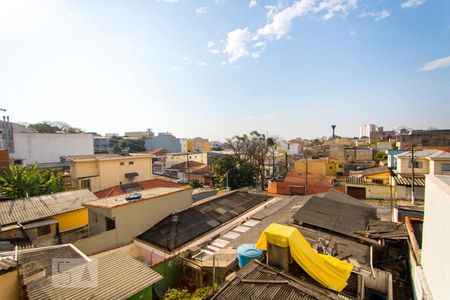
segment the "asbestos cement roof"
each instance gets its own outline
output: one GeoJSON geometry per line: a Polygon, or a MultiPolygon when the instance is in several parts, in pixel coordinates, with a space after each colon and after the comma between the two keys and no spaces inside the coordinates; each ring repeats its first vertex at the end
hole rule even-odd
{"type": "Polygon", "coordinates": [[[235,275],[237,276],[222,287],[211,299],[219,300],[246,299],[271,299],[308,300],[343,299],[336,294],[323,288],[299,280],[291,276],[281,273],[276,269],[255,261],[251,261],[235,275]]]}
{"type": "Polygon", "coordinates": [[[139,261],[134,259],[124,252],[117,251],[110,254],[102,256],[87,263],[73,268],[63,273],[55,274],[50,277],[44,279],[33,283],[28,286],[28,291],[29,299],[33,300],[62,299],[68,300],[83,299],[127,299],[159,281],[162,280],[162,276],[139,261]],[[69,285],[72,283],[76,284],[77,281],[82,283],[75,286],[69,285]],[[72,281],[63,281],[68,278],[72,279],[72,281]]]}
{"type": "Polygon", "coordinates": [[[4,201],[0,201],[0,224],[6,225],[18,222],[24,223],[41,219],[81,209],[83,209],[82,203],[88,201],[98,199],[91,191],[84,189],[38,196],[26,198],[4,201]]]}

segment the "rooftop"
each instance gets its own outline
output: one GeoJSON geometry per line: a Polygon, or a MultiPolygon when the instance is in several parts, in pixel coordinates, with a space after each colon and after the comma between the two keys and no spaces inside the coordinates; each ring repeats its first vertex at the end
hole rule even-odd
{"type": "MultiPolygon", "coordinates": [[[[417,158],[427,158],[433,160],[437,160],[441,159],[450,160],[450,153],[444,151],[432,149],[426,149],[418,151],[414,151],[414,157],[417,158]]],[[[411,156],[411,151],[407,151],[396,155],[395,156],[399,158],[410,158],[411,156]]]]}
{"type": "Polygon", "coordinates": [[[113,160],[127,159],[144,158],[150,158],[153,156],[147,153],[144,154],[140,153],[130,153],[130,155],[112,154],[104,154],[84,155],[70,156],[66,157],[66,160],[72,162],[98,161],[113,160]]]}
{"type": "Polygon", "coordinates": [[[190,160],[190,161],[179,163],[173,165],[169,167],[166,167],[166,169],[184,170],[188,168],[202,168],[206,166],[207,165],[194,161],[190,160]]]}
{"type": "Polygon", "coordinates": [[[143,201],[147,201],[158,197],[171,194],[190,189],[190,187],[184,188],[186,187],[158,187],[156,188],[141,190],[138,192],[143,196],[138,200],[130,201],[126,200],[127,194],[122,194],[105,198],[98,199],[91,201],[83,203],[84,206],[90,207],[109,208],[113,208],[125,205],[131,204],[135,204],[139,203],[143,201]]]}
{"type": "Polygon", "coordinates": [[[88,201],[98,199],[90,190],[84,189],[51,194],[19,199],[3,201],[0,201],[0,224],[5,225],[19,222],[23,223],[37,220],[76,210],[83,209],[82,203],[88,201]]]}
{"type": "Polygon", "coordinates": [[[282,299],[299,300],[332,299],[336,300],[341,299],[337,294],[320,287],[308,283],[281,272],[275,268],[268,266],[257,261],[253,260],[237,272],[236,277],[224,285],[211,299],[219,300],[220,299],[282,299]]]}
{"type": "Polygon", "coordinates": [[[172,251],[181,247],[193,240],[229,221],[269,199],[269,196],[242,192],[234,192],[221,197],[218,197],[174,214],[167,217],[139,236],[136,239],[155,245],[167,251],[172,251]]]}
{"type": "MultiPolygon", "coordinates": [[[[51,276],[53,272],[52,264],[54,259],[81,259],[77,262],[81,264],[90,260],[81,251],[71,244],[62,244],[64,245],[59,245],[21,250],[17,252],[17,258],[19,263],[23,266],[24,276],[25,281],[29,277],[41,271],[45,271],[44,276],[51,276]]],[[[0,257],[13,257],[15,254],[13,250],[9,252],[4,252],[0,253],[0,257]]]]}
{"type": "Polygon", "coordinates": [[[49,278],[38,281],[29,285],[28,288],[29,299],[64,299],[69,300],[74,299],[127,299],[146,288],[161,280],[163,277],[142,263],[134,259],[122,251],[117,251],[110,254],[99,257],[85,264],[73,268],[63,273],[55,274],[49,278]],[[90,285],[86,287],[68,287],[64,285],[52,284],[55,282],[60,282],[69,275],[70,278],[85,278],[86,273],[95,285],[90,285]]]}
{"type": "Polygon", "coordinates": [[[174,182],[160,179],[153,179],[149,180],[119,185],[103,190],[96,192],[95,195],[99,198],[103,198],[122,195],[125,194],[150,189],[162,187],[170,187],[174,188],[183,186],[179,184],[174,182]]]}

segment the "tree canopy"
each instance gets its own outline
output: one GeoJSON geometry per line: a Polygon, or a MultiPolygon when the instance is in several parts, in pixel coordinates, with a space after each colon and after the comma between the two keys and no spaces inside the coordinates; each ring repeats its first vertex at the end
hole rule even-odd
{"type": "Polygon", "coordinates": [[[225,156],[215,160],[212,165],[212,174],[214,177],[214,181],[215,185],[223,187],[227,186],[227,180],[228,182],[228,186],[234,189],[247,186],[256,186],[256,178],[258,174],[258,169],[249,162],[234,156],[225,156]]]}
{"type": "Polygon", "coordinates": [[[136,139],[125,139],[122,137],[114,136],[110,138],[110,144],[114,153],[119,153],[123,150],[127,149],[131,152],[134,152],[145,151],[145,140],[144,138],[136,139]]]}
{"type": "Polygon", "coordinates": [[[18,165],[10,164],[8,168],[0,175],[0,191],[4,194],[6,198],[11,199],[22,198],[58,192],[62,191],[63,187],[63,182],[62,175],[58,171],[45,169],[43,170],[37,170],[37,163],[30,167],[25,167],[18,165]]]}
{"type": "Polygon", "coordinates": [[[64,122],[56,121],[43,121],[41,122],[40,122],[28,125],[28,127],[33,129],[40,133],[55,133],[59,132],[70,133],[79,133],[84,132],[79,128],[75,128],[64,122]]]}

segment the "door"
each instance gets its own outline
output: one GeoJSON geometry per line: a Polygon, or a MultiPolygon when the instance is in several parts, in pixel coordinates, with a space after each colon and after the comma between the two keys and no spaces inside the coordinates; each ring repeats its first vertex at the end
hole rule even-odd
{"type": "Polygon", "coordinates": [[[347,187],[347,193],[348,195],[358,199],[365,199],[366,197],[366,188],[364,187],[349,187],[351,186],[347,187]]]}

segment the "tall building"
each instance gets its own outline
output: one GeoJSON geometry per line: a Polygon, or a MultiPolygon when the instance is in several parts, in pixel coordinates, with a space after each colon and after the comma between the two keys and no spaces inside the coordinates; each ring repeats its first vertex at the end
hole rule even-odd
{"type": "Polygon", "coordinates": [[[370,136],[370,132],[375,131],[377,130],[377,126],[373,124],[364,124],[360,126],[360,138],[363,137],[368,137],[370,136]]]}

